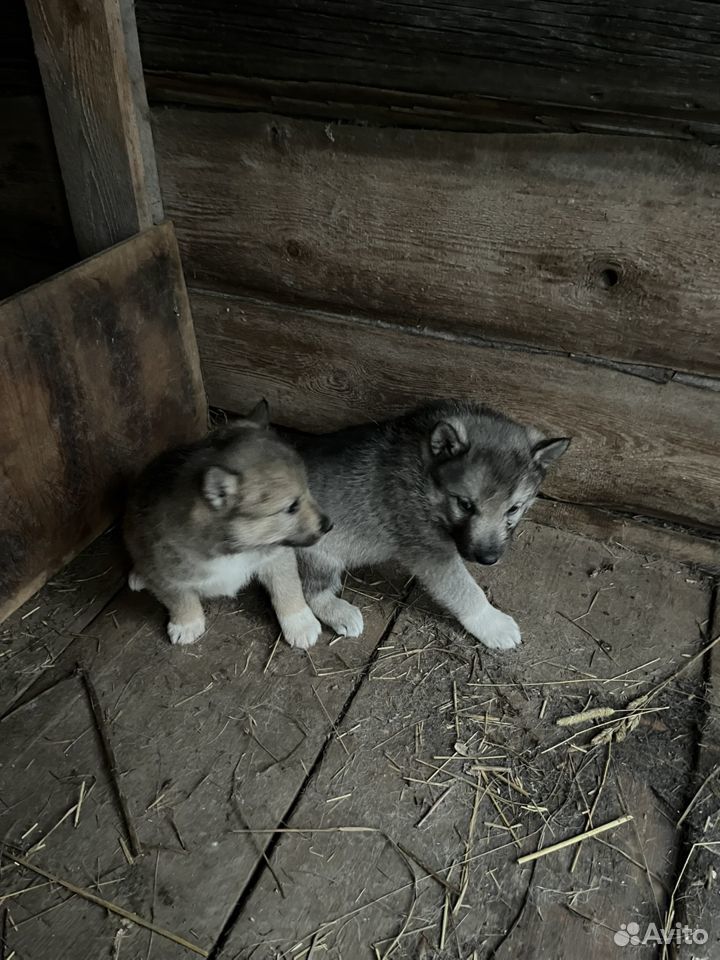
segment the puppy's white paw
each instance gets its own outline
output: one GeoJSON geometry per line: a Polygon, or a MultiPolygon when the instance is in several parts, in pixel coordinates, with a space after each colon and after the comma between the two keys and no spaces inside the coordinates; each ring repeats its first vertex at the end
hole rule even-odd
{"type": "Polygon", "coordinates": [[[321,603],[315,607],[315,612],[324,623],[339,636],[358,637],[363,632],[364,624],[362,613],[357,607],[337,596],[323,598],[321,603]]]}
{"type": "Polygon", "coordinates": [[[146,585],[144,580],[141,575],[139,575],[135,569],[130,571],[128,578],[128,586],[130,590],[135,592],[144,590],[146,585]]]}
{"type": "Polygon", "coordinates": [[[204,616],[196,620],[181,624],[170,621],[167,627],[167,633],[172,644],[177,645],[188,645],[194,643],[202,636],[206,629],[204,616]]]}
{"type": "Polygon", "coordinates": [[[321,634],[321,625],[307,605],[302,611],[285,618],[281,621],[281,625],[284,637],[290,646],[305,649],[314,646],[321,634]]]}
{"type": "Polygon", "coordinates": [[[483,609],[484,610],[465,625],[468,630],[488,648],[502,650],[511,649],[521,644],[521,636],[519,628],[514,619],[489,605],[483,609]]]}

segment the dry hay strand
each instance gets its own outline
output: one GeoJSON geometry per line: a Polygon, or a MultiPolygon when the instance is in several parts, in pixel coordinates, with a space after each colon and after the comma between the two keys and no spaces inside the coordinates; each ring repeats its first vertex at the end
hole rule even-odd
{"type": "Polygon", "coordinates": [[[587,733],[594,733],[589,742],[590,746],[595,746],[624,741],[639,725],[645,714],[669,709],[669,707],[650,706],[651,702],[676,679],[707,655],[720,640],[719,636],[710,642],[667,677],[649,690],[632,700],[623,708],[599,707],[561,718],[556,722],[558,726],[571,727],[587,721],[594,725],[578,731],[561,741],[546,748],[542,753],[549,753],[587,733]]]}
{"type": "Polygon", "coordinates": [[[88,890],[75,884],[32,863],[25,858],[15,854],[4,846],[5,856],[18,865],[34,873],[80,897],[101,907],[108,911],[152,932],[186,949],[199,956],[206,958],[210,956],[209,951],[158,925],[124,908],[117,904],[100,897],[88,890]]]}
{"type": "Polygon", "coordinates": [[[572,837],[517,858],[516,863],[522,865],[581,842],[622,825],[634,819],[632,814],[625,814],[611,821],[572,837]]]}

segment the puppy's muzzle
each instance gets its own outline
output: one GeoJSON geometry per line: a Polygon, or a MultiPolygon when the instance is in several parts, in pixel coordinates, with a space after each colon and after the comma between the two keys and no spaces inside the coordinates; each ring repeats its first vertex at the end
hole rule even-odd
{"type": "Polygon", "coordinates": [[[486,549],[477,549],[474,553],[472,560],[483,565],[494,565],[499,561],[501,554],[500,550],[486,549]]]}
{"type": "Polygon", "coordinates": [[[333,528],[333,524],[327,516],[323,515],[320,517],[319,532],[315,533],[288,539],[284,541],[284,545],[296,547],[300,548],[305,547],[309,547],[315,544],[328,532],[333,528]]]}
{"type": "Polygon", "coordinates": [[[459,552],[463,559],[470,562],[485,565],[493,565],[497,563],[501,557],[503,552],[502,546],[489,544],[480,546],[470,543],[461,541],[458,545],[459,552]]]}

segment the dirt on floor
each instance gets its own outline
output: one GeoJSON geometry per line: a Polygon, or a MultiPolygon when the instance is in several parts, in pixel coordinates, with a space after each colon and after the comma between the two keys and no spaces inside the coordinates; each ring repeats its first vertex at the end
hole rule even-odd
{"type": "Polygon", "coordinates": [[[210,629],[196,648],[172,648],[163,634],[163,613],[150,597],[118,591],[119,558],[112,539],[99,542],[0,629],[0,824],[3,840],[0,874],[1,960],[197,957],[260,959],[499,958],[720,957],[715,850],[720,850],[713,642],[714,583],[690,568],[528,523],[502,566],[477,573],[496,604],[519,619],[525,641],[517,651],[495,653],[482,648],[401,576],[367,573],[347,580],[347,593],[364,608],[366,631],[356,640],[326,636],[308,653],[291,650],[280,640],[266,599],[255,591],[208,606],[210,629]]]}

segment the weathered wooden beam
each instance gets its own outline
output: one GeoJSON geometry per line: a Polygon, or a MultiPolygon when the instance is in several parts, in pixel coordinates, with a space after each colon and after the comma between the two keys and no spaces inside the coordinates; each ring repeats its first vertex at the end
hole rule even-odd
{"type": "Polygon", "coordinates": [[[125,41],[131,88],[135,107],[145,182],[145,189],[153,222],[158,223],[163,220],[164,214],[152,133],[151,122],[137,27],[135,20],[135,0],[119,0],[125,41]]]}
{"type": "Polygon", "coordinates": [[[720,142],[720,112],[709,110],[639,110],[634,112],[557,102],[539,102],[531,97],[513,99],[509,96],[489,96],[475,93],[447,94],[428,93],[425,89],[410,90],[337,82],[184,72],[145,69],[147,95],[154,107],[166,103],[226,110],[273,112],[288,116],[415,129],[455,132],[590,133],[658,137],[714,143],[720,142]]]}
{"type": "Polygon", "coordinates": [[[81,255],[88,256],[146,229],[163,217],[139,52],[132,0],[25,0],[32,30],[76,239],[81,255]]]}
{"type": "Polygon", "coordinates": [[[641,124],[705,124],[720,122],[717,92],[720,81],[720,9],[715,2],[660,0],[631,5],[624,0],[604,0],[595,4],[573,0],[531,2],[436,0],[408,3],[401,0],[309,0],[289,5],[278,0],[245,0],[241,3],[205,0],[200,17],[195,0],[137,0],[145,68],[168,75],[188,73],[295,83],[288,96],[300,107],[304,99],[308,116],[314,115],[313,88],[325,84],[328,99],[357,105],[360,113],[377,102],[379,89],[397,92],[396,104],[415,99],[424,111],[429,97],[445,98],[440,111],[426,114],[425,127],[475,111],[479,99],[488,119],[525,110],[527,118],[559,130],[594,114],[607,130],[624,129],[638,117],[641,124]]]}

